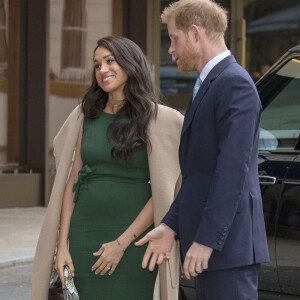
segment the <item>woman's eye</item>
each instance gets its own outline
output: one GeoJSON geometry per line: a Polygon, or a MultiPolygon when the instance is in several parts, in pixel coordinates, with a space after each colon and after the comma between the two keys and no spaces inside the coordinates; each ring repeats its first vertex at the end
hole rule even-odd
{"type": "Polygon", "coordinates": [[[108,62],[106,63],[110,64],[115,61],[112,59],[110,59],[106,61],[108,62]]]}
{"type": "Polygon", "coordinates": [[[98,64],[94,66],[95,70],[98,70],[102,67],[98,64]]]}

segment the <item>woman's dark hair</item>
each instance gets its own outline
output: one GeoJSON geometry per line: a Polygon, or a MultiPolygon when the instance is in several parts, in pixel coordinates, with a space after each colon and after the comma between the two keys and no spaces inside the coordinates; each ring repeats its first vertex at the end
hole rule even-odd
{"type": "MultiPolygon", "coordinates": [[[[116,143],[111,151],[112,157],[117,158],[122,156],[127,160],[131,160],[133,149],[140,148],[145,146],[152,147],[148,135],[147,128],[151,118],[156,116],[157,112],[157,104],[161,102],[155,96],[152,72],[149,62],[138,45],[126,38],[109,36],[98,40],[94,53],[100,46],[105,48],[110,51],[116,61],[128,76],[124,89],[124,105],[119,109],[113,122],[108,128],[107,133],[108,138],[116,143]]],[[[98,84],[96,79],[95,68],[93,74],[93,81],[82,101],[82,110],[85,117],[92,120],[97,119],[105,107],[108,100],[108,93],[103,90],[98,84]]]]}

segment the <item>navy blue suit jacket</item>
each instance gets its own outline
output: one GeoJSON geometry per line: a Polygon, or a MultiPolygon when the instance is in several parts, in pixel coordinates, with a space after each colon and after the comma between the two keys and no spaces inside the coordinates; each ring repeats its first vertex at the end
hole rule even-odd
{"type": "Polygon", "coordinates": [[[197,94],[194,101],[189,103],[182,130],[179,157],[182,174],[182,186],[169,211],[162,221],[176,232],[180,241],[183,258],[194,241],[214,249],[209,262],[208,270],[224,269],[257,263],[267,262],[269,259],[261,197],[258,178],[258,145],[261,105],[255,85],[249,75],[236,61],[233,56],[228,56],[216,65],[207,76],[197,94]]]}

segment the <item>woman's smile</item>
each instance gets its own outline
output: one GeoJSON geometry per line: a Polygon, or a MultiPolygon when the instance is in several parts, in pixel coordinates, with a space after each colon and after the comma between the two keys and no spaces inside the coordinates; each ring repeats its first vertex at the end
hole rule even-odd
{"type": "Polygon", "coordinates": [[[114,76],[115,75],[111,75],[106,77],[102,80],[102,82],[106,82],[110,81],[110,78],[111,80],[114,76]]]}

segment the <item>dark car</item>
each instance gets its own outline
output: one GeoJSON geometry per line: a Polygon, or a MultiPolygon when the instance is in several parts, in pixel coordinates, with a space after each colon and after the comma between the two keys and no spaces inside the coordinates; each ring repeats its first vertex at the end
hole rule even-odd
{"type": "MultiPolygon", "coordinates": [[[[256,84],[261,100],[263,108],[260,127],[260,132],[258,166],[258,172],[263,202],[263,207],[271,262],[261,266],[259,274],[259,299],[292,299],[300,299],[300,45],[291,49],[276,62],[270,69],[256,84]]],[[[191,300],[196,299],[192,281],[187,280],[181,275],[181,300],[187,299],[191,300]]]]}

